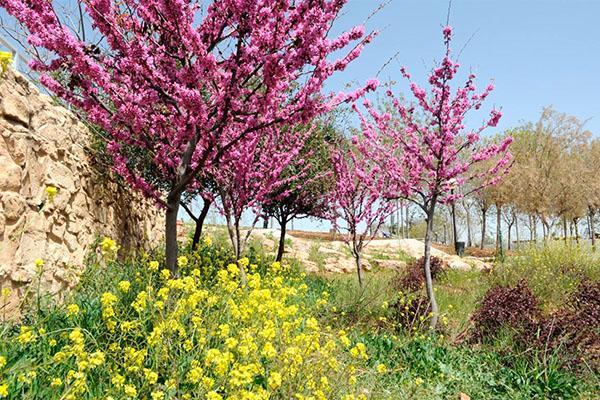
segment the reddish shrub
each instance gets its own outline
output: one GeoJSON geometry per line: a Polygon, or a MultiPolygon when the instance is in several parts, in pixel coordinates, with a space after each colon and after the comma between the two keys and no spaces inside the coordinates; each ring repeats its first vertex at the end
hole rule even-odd
{"type": "MultiPolygon", "coordinates": [[[[396,279],[394,283],[395,288],[402,291],[413,292],[417,291],[425,285],[424,262],[424,257],[423,257],[409,264],[406,269],[396,279]]],[[[436,257],[431,257],[431,262],[430,264],[432,279],[437,279],[443,272],[447,268],[447,264],[440,258],[436,257]]]]}
{"type": "Polygon", "coordinates": [[[497,286],[488,290],[478,308],[472,316],[475,328],[473,337],[479,340],[489,336],[494,336],[500,328],[507,327],[520,331],[529,330],[536,322],[540,315],[539,302],[528,286],[526,281],[522,280],[515,287],[505,286],[497,286]]]}
{"type": "Polygon", "coordinates": [[[487,337],[494,337],[501,328],[509,328],[515,331],[514,340],[525,348],[547,353],[552,352],[559,354],[568,365],[575,366],[583,361],[595,371],[600,371],[600,282],[582,281],[563,308],[544,316],[540,314],[539,303],[523,279],[516,287],[497,286],[488,291],[472,318],[475,328],[472,339],[481,340],[487,337]]]}
{"type": "Polygon", "coordinates": [[[391,318],[397,327],[411,332],[424,330],[428,328],[431,317],[431,310],[430,303],[427,297],[421,293],[415,296],[403,297],[398,301],[392,304],[391,307],[392,311],[391,318]]]}
{"type": "Polygon", "coordinates": [[[585,280],[580,283],[577,289],[570,297],[565,307],[541,319],[535,332],[524,332],[519,336],[519,340],[523,345],[546,351],[560,350],[560,354],[573,365],[579,364],[583,360],[596,371],[600,371],[600,282],[585,280]]]}

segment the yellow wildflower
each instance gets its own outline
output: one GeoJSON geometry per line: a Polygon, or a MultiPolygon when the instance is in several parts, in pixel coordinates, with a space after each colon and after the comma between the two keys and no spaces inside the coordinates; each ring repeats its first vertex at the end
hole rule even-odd
{"type": "Polygon", "coordinates": [[[119,290],[123,292],[123,293],[127,293],[130,290],[131,284],[129,281],[125,280],[121,281],[120,281],[117,286],[119,290]]]}
{"type": "Polygon", "coordinates": [[[101,251],[104,256],[110,258],[114,258],[119,248],[114,240],[110,238],[105,236],[101,242],[101,251]]]}
{"type": "Polygon", "coordinates": [[[2,384],[0,384],[0,397],[8,397],[9,394],[8,389],[8,384],[4,383],[2,384]]]}
{"type": "Polygon", "coordinates": [[[280,373],[276,372],[272,372],[269,377],[268,380],[268,386],[273,390],[274,390],[280,387],[282,383],[282,378],[280,373]]]}
{"type": "Polygon", "coordinates": [[[80,310],[79,306],[76,304],[71,304],[67,306],[67,316],[71,317],[76,316],[79,314],[80,310]]]}
{"type": "Polygon", "coordinates": [[[383,374],[387,372],[387,367],[385,366],[386,365],[381,363],[376,366],[377,373],[383,374]]]}
{"type": "Polygon", "coordinates": [[[50,384],[51,387],[57,387],[62,385],[63,383],[61,379],[62,378],[53,378],[50,384]]]}
{"type": "Polygon", "coordinates": [[[129,385],[125,385],[124,390],[125,395],[131,398],[136,398],[137,396],[137,388],[136,390],[135,386],[131,385],[127,384],[129,385]]]}
{"type": "Polygon", "coordinates": [[[148,269],[151,271],[155,272],[158,271],[159,267],[159,262],[157,261],[150,261],[148,265],[148,269]]]}
{"type": "Polygon", "coordinates": [[[47,187],[46,185],[45,192],[46,194],[49,202],[53,202],[58,190],[57,189],[55,186],[49,185],[47,187]]]}

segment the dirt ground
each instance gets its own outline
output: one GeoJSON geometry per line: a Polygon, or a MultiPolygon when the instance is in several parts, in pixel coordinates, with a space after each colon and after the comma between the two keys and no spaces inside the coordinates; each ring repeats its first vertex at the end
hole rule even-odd
{"type": "MultiPolygon", "coordinates": [[[[286,236],[286,255],[299,259],[309,272],[332,272],[349,273],[355,270],[354,260],[350,251],[343,239],[343,235],[324,232],[290,231],[286,236]]],[[[377,268],[394,269],[399,270],[404,268],[411,259],[422,257],[424,249],[423,242],[415,239],[375,239],[368,244],[364,251],[365,269],[377,268]]],[[[483,259],[471,256],[460,257],[443,251],[434,247],[431,254],[446,261],[450,268],[465,270],[490,268],[489,264],[483,259]]],[[[279,237],[279,231],[275,229],[255,229],[252,234],[254,238],[260,240],[268,251],[274,251],[279,237]]]]}

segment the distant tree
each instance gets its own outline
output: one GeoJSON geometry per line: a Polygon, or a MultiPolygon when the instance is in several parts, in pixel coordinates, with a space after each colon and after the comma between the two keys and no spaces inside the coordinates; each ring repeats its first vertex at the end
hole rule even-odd
{"type": "MultiPolygon", "coordinates": [[[[286,185],[291,181],[297,179],[297,175],[284,176],[283,172],[299,154],[308,133],[298,133],[285,127],[273,127],[274,132],[267,135],[246,138],[242,151],[232,153],[220,163],[218,167],[211,171],[214,179],[214,186],[219,198],[219,204],[222,212],[225,217],[229,234],[236,258],[241,258],[248,239],[255,225],[263,214],[262,208],[271,193],[286,185]],[[244,211],[253,209],[254,218],[247,230],[242,232],[241,222],[244,211]]],[[[244,279],[244,270],[241,277],[244,279]]]]}
{"type": "Polygon", "coordinates": [[[287,224],[293,219],[300,219],[308,217],[327,218],[329,210],[329,192],[334,184],[331,161],[330,148],[333,143],[338,141],[338,134],[332,121],[327,120],[313,121],[312,127],[302,126],[293,129],[305,130],[311,129],[302,148],[282,173],[283,184],[277,186],[267,194],[262,202],[262,213],[267,217],[272,217],[278,222],[280,229],[280,234],[275,261],[281,261],[284,253],[287,224]]]}
{"type": "Polygon", "coordinates": [[[348,233],[342,237],[349,247],[355,260],[359,285],[363,288],[364,281],[362,255],[363,249],[376,235],[388,216],[394,211],[395,201],[388,200],[390,197],[388,191],[390,187],[387,173],[370,157],[362,151],[364,142],[362,137],[353,136],[352,143],[343,143],[332,149],[332,161],[335,180],[335,184],[329,195],[329,202],[331,206],[331,221],[337,231],[342,221],[342,227],[348,233]]]}

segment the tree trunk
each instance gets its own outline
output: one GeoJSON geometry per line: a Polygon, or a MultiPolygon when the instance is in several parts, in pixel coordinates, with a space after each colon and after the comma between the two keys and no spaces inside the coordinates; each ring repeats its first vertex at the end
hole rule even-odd
{"type": "Polygon", "coordinates": [[[195,222],[195,229],[193,238],[192,243],[192,250],[196,249],[202,234],[203,226],[204,222],[209,210],[211,205],[211,201],[204,200],[203,207],[200,214],[195,222]]]}
{"type": "Polygon", "coordinates": [[[518,223],[518,216],[519,215],[515,214],[515,225],[516,243],[515,248],[518,249],[519,249],[520,245],[519,224],[518,223]]]}
{"type": "Polygon", "coordinates": [[[511,235],[512,227],[514,223],[515,222],[511,222],[511,223],[507,225],[507,249],[510,250],[511,250],[511,235]]]}
{"type": "Polygon", "coordinates": [[[447,225],[444,221],[443,228],[443,243],[447,245],[448,244],[447,229],[447,225]]]}
{"type": "Polygon", "coordinates": [[[280,262],[282,259],[284,252],[285,241],[286,229],[287,220],[288,219],[284,218],[280,221],[280,235],[278,248],[276,257],[276,261],[280,262]]]}
{"type": "MultiPolygon", "coordinates": [[[[243,251],[242,246],[241,234],[240,229],[239,220],[237,217],[234,224],[235,234],[235,246],[236,260],[240,260],[243,251]]],[[[240,279],[242,284],[244,285],[247,283],[247,279],[246,272],[242,266],[238,262],[238,266],[240,271],[240,279]]]]}
{"type": "Polygon", "coordinates": [[[564,240],[566,243],[568,235],[567,220],[566,216],[563,216],[563,226],[564,240]]]}
{"type": "Polygon", "coordinates": [[[485,238],[486,226],[487,213],[487,209],[482,209],[482,221],[481,238],[480,249],[483,249],[484,247],[485,238]]]}
{"type": "Polygon", "coordinates": [[[574,218],[573,221],[574,234],[575,238],[577,244],[579,244],[579,233],[578,222],[579,222],[577,218],[574,218]]]}
{"type": "Polygon", "coordinates": [[[467,247],[471,247],[472,245],[472,236],[471,221],[470,210],[466,205],[464,201],[463,202],[463,207],[465,210],[466,219],[467,231],[467,247]]]}
{"type": "Polygon", "coordinates": [[[588,224],[590,233],[590,238],[592,246],[592,247],[595,251],[595,234],[594,221],[593,219],[595,214],[591,207],[589,207],[589,212],[588,210],[589,216],[589,220],[588,224]]]}
{"type": "Polygon", "coordinates": [[[542,223],[543,234],[543,238],[545,242],[549,237],[550,235],[550,226],[545,217],[541,216],[540,219],[542,223]]]}
{"type": "Polygon", "coordinates": [[[439,318],[439,310],[435,296],[431,272],[431,238],[433,230],[433,221],[436,199],[434,198],[431,203],[430,209],[427,213],[427,224],[424,245],[424,270],[426,281],[427,294],[431,305],[432,316],[430,324],[431,329],[435,329],[439,318]]]}
{"type": "Polygon", "coordinates": [[[166,266],[173,276],[178,276],[178,267],[177,262],[178,254],[177,231],[177,220],[180,201],[181,193],[170,193],[167,198],[167,208],[165,218],[165,244],[166,248],[165,250],[166,266]]]}
{"type": "Polygon", "coordinates": [[[268,229],[269,221],[269,217],[264,217],[263,220],[263,229],[268,229]]]}
{"type": "Polygon", "coordinates": [[[496,213],[497,211],[496,220],[496,251],[500,250],[502,248],[501,237],[501,206],[497,204],[496,205],[496,213]]]}
{"type": "Polygon", "coordinates": [[[356,251],[355,249],[355,261],[356,263],[358,280],[360,288],[362,289],[364,285],[364,279],[362,265],[362,258],[361,251],[356,251]]]}

